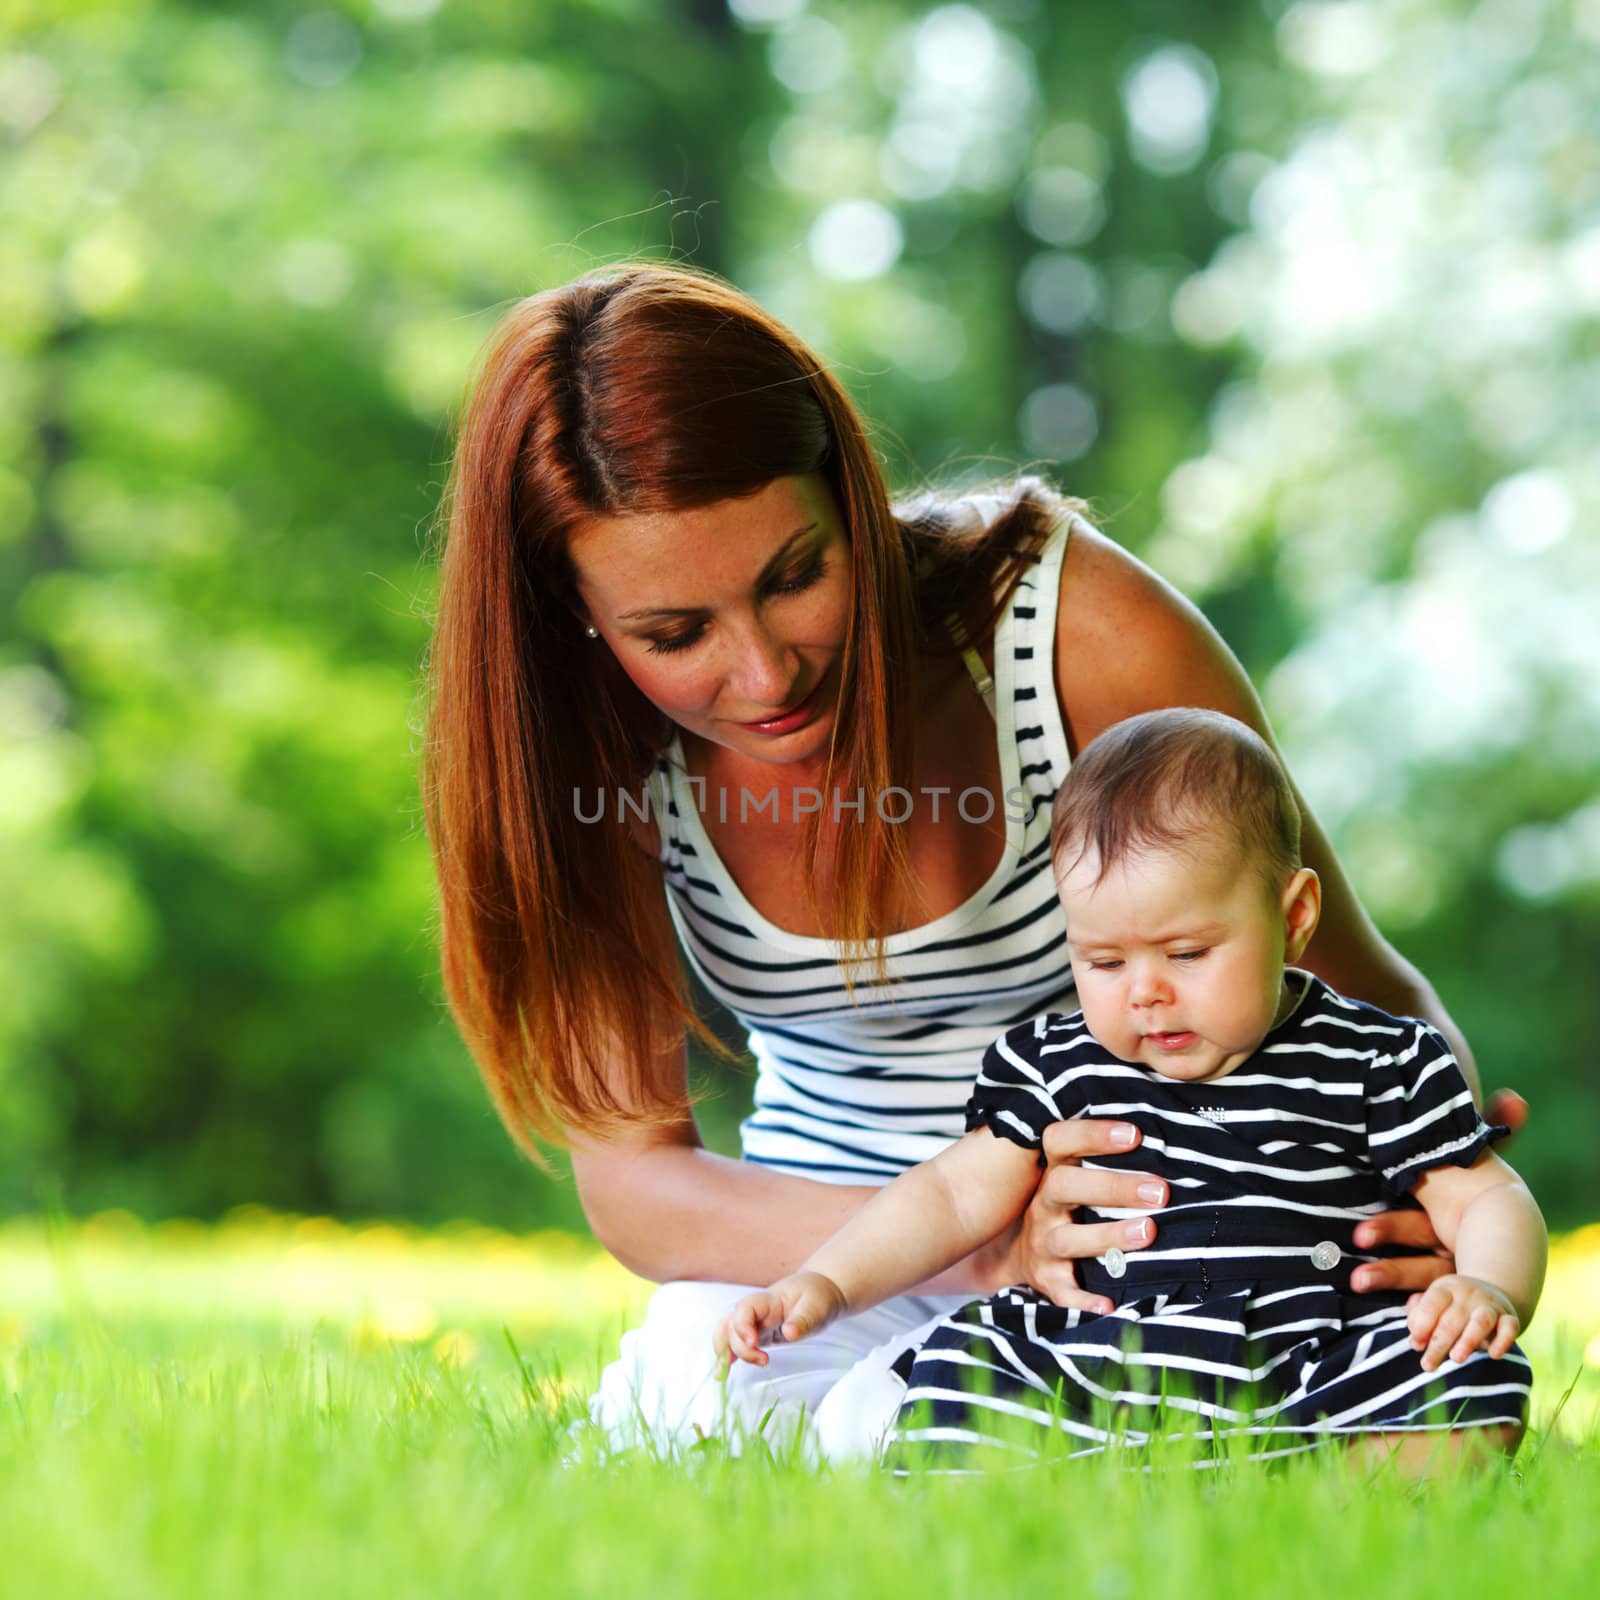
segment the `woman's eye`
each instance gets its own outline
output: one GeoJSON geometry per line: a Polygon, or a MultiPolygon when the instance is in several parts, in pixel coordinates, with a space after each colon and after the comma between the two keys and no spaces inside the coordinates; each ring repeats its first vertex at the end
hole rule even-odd
{"type": "MultiPolygon", "coordinates": [[[[822,576],[827,564],[825,556],[819,552],[807,562],[769,583],[769,593],[784,595],[802,592],[816,583],[822,576]]],[[[686,649],[699,642],[705,631],[704,623],[679,633],[651,639],[647,647],[652,654],[668,654],[686,649]]]]}
{"type": "Polygon", "coordinates": [[[809,588],[820,578],[826,565],[825,559],[819,552],[812,559],[773,582],[771,592],[781,594],[797,593],[809,588]]]}
{"type": "Polygon", "coordinates": [[[698,625],[692,629],[676,634],[652,639],[649,644],[649,652],[655,654],[668,654],[688,648],[699,641],[704,631],[704,625],[698,625]]]}
{"type": "Polygon", "coordinates": [[[1208,947],[1195,950],[1176,952],[1172,952],[1172,959],[1179,962],[1188,963],[1193,963],[1204,957],[1208,952],[1208,947]]]}

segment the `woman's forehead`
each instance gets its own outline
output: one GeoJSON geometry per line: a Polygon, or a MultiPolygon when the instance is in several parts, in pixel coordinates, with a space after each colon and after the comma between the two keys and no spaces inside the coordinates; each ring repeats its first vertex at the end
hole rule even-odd
{"type": "Polygon", "coordinates": [[[589,604],[603,606],[620,620],[626,612],[641,609],[668,611],[705,609],[719,594],[745,592],[791,544],[805,544],[805,534],[830,525],[833,513],[826,489],[818,479],[782,478],[747,497],[679,511],[656,511],[594,519],[575,530],[568,547],[579,586],[589,604]]]}

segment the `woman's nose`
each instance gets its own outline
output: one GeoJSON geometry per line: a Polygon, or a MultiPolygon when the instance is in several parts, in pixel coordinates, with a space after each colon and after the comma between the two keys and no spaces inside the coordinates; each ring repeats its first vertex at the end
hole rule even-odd
{"type": "Polygon", "coordinates": [[[795,652],[756,622],[740,634],[736,644],[737,656],[729,676],[732,687],[742,696],[761,709],[776,710],[787,704],[798,673],[799,662],[795,652]]]}

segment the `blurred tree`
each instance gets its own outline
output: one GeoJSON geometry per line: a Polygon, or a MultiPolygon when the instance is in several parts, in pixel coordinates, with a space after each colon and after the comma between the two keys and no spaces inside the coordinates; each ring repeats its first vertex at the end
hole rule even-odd
{"type": "Polygon", "coordinates": [[[4,936],[23,980],[0,1011],[0,1204],[27,1206],[42,1173],[64,1171],[69,1204],[205,1212],[251,1197],[282,1206],[575,1219],[570,1194],[540,1188],[512,1154],[439,1007],[430,936],[431,881],[414,792],[413,676],[427,636],[426,531],[444,474],[444,426],[499,301],[613,255],[694,243],[719,266],[716,197],[732,166],[700,108],[706,84],[729,116],[758,77],[738,60],[750,48],[723,11],[656,18],[606,3],[452,16],[398,3],[338,9],[38,4],[7,41],[0,92],[9,145],[0,205],[6,475],[0,478],[0,575],[17,617],[0,666],[5,755],[4,936]],[[707,202],[685,220],[674,197],[689,182],[707,202]]]}
{"type": "Polygon", "coordinates": [[[1600,631],[1594,623],[1600,571],[1600,157],[1600,9],[1589,0],[1446,7],[1422,0],[1386,5],[1305,0],[1286,10],[1276,29],[1286,68],[1273,80],[1285,136],[1277,161],[1259,165],[1245,228],[1178,289],[1173,316],[1188,341],[1242,358],[1240,374],[1212,404],[1205,446],[1167,477],[1151,559],[1207,601],[1263,683],[1295,770],[1337,838],[1366,904],[1433,978],[1476,1046],[1487,1081],[1523,1089],[1539,1112],[1514,1154],[1555,1216],[1592,1213],[1600,1083],[1580,1063],[1600,1009],[1600,631]]]}
{"type": "MultiPolygon", "coordinates": [[[[1541,1102],[1527,1163],[1569,1217],[1583,1209],[1594,1092],[1563,1057],[1594,1004],[1570,974],[1594,956],[1593,659],[1576,614],[1595,581],[1576,531],[1594,500],[1594,109],[1593,44],[1594,4],[1457,12],[1435,4],[1223,8],[754,0],[590,0],[526,6],[405,0],[225,8],[165,0],[25,0],[0,31],[0,587],[0,946],[16,978],[0,1002],[0,1206],[30,1207],[41,1178],[62,1174],[69,1206],[208,1213],[245,1199],[298,1208],[576,1222],[571,1188],[537,1180],[503,1138],[437,997],[429,869],[415,800],[415,685],[432,591],[426,536],[445,470],[449,423],[481,340],[507,300],[623,254],[687,255],[748,285],[835,361],[871,416],[898,486],[1042,463],[1209,606],[1269,689],[1302,781],[1339,832],[1368,896],[1461,1012],[1495,1079],[1529,1085],[1541,1102]]],[[[707,1108],[716,1139],[729,1141],[738,1089],[707,1108]]]]}

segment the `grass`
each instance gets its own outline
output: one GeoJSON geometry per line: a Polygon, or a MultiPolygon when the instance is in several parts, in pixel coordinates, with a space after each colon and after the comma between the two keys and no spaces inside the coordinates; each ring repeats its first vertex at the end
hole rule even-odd
{"type": "Polygon", "coordinates": [[[1139,1475],[1096,1461],[1072,1470],[901,1482],[867,1471],[809,1473],[795,1464],[705,1451],[678,1469],[641,1459],[604,1469],[563,1467],[565,1425],[647,1289],[585,1245],[557,1235],[519,1239],[471,1228],[428,1234],[245,1212],[216,1227],[145,1227],[117,1214],[74,1225],[19,1222],[0,1228],[0,1587],[4,1596],[467,1595],[929,1595],[1064,1591],[1098,1600],[1169,1594],[1189,1600],[1271,1593],[1415,1596],[1447,1581],[1585,1594],[1600,1542],[1592,1527],[1600,1477],[1600,1226],[1558,1240],[1546,1302],[1527,1342],[1536,1368],[1535,1428],[1515,1465],[1417,1491],[1331,1454],[1278,1469],[1139,1475]]]}

